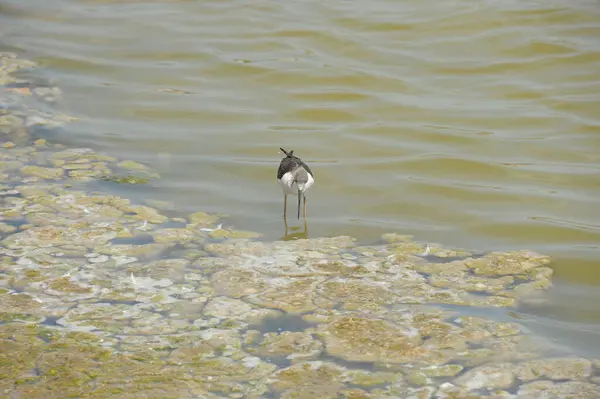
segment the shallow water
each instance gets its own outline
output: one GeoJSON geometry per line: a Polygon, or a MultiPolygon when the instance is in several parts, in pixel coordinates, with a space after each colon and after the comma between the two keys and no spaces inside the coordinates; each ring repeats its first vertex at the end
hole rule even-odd
{"type": "Polygon", "coordinates": [[[58,81],[65,93],[62,108],[83,120],[70,126],[57,138],[70,145],[89,146],[121,158],[129,158],[150,164],[164,177],[151,188],[113,187],[120,194],[174,201],[181,212],[203,211],[229,214],[227,224],[264,233],[266,239],[282,238],[282,196],[275,179],[279,146],[293,150],[312,166],[317,181],[308,199],[309,237],[346,234],[371,243],[388,230],[411,234],[418,239],[478,250],[529,248],[553,256],[556,288],[550,292],[556,306],[525,309],[542,330],[569,346],[583,348],[600,337],[600,310],[583,304],[595,303],[600,282],[600,178],[600,40],[600,10],[597,1],[503,2],[484,1],[426,2],[238,2],[34,0],[26,2],[4,1],[0,4],[1,45],[42,62],[47,76],[58,81]]]}

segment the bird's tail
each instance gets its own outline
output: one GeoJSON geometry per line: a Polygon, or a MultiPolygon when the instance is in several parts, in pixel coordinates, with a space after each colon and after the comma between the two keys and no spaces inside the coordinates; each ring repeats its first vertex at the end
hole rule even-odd
{"type": "Polygon", "coordinates": [[[294,150],[289,151],[289,152],[284,149],[280,147],[280,150],[288,157],[292,157],[293,155],[294,150]]]}

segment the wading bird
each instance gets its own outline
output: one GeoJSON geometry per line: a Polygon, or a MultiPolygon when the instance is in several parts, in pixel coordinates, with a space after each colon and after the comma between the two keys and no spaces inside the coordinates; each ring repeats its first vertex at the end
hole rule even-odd
{"type": "Polygon", "coordinates": [[[299,158],[293,154],[293,150],[288,152],[282,148],[279,149],[287,156],[282,159],[277,172],[277,180],[282,188],[284,196],[284,219],[286,218],[287,204],[287,195],[293,195],[298,197],[298,205],[297,214],[298,220],[300,215],[300,203],[303,198],[303,215],[306,220],[306,192],[314,183],[314,176],[308,165],[299,158]]]}

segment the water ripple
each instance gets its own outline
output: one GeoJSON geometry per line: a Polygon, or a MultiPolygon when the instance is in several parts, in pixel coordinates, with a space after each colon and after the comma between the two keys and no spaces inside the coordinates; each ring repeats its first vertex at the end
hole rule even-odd
{"type": "Polygon", "coordinates": [[[279,215],[282,197],[274,179],[279,147],[292,148],[313,167],[317,182],[311,193],[311,235],[348,234],[369,241],[390,230],[415,234],[416,238],[472,248],[529,247],[555,256],[563,279],[600,285],[599,229],[600,101],[600,10],[597,0],[570,2],[551,0],[423,2],[379,0],[372,2],[193,2],[187,1],[35,0],[0,4],[1,40],[38,58],[65,89],[65,111],[85,120],[64,134],[73,145],[90,145],[123,158],[131,158],[157,165],[163,178],[156,186],[157,194],[186,210],[214,211],[231,215],[231,224],[263,232],[267,238],[279,238],[279,215]]]}

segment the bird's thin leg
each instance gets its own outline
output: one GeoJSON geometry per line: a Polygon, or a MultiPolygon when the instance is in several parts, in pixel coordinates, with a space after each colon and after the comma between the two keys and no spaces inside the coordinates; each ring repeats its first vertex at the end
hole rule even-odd
{"type": "Polygon", "coordinates": [[[303,196],[303,215],[306,220],[306,196],[303,196]]]}
{"type": "Polygon", "coordinates": [[[287,204],[287,194],[284,194],[284,210],[283,214],[284,218],[286,218],[287,204]]]}

